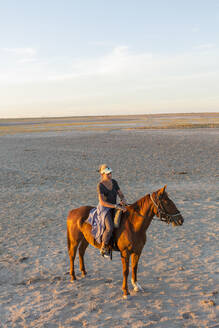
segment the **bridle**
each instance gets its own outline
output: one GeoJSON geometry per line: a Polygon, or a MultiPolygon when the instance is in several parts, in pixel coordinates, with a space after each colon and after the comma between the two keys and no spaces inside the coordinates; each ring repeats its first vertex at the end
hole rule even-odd
{"type": "MultiPolygon", "coordinates": [[[[167,224],[172,223],[176,223],[174,224],[178,225],[178,223],[176,219],[177,217],[181,216],[181,214],[179,210],[176,214],[169,214],[164,207],[161,201],[161,197],[159,197],[160,203],[158,204],[155,202],[152,196],[152,194],[150,194],[150,198],[152,202],[157,209],[157,213],[156,215],[158,216],[157,220],[159,220],[163,222],[166,222],[167,224]]],[[[147,217],[141,214],[136,210],[134,210],[139,216],[145,219],[147,217]]],[[[126,204],[129,205],[133,205],[131,204],[126,204]]]]}
{"type": "Polygon", "coordinates": [[[151,193],[150,198],[154,205],[157,209],[157,215],[161,221],[168,223],[168,224],[173,222],[177,224],[177,221],[174,219],[177,218],[177,217],[182,215],[181,214],[179,211],[175,214],[171,214],[167,213],[167,212],[162,203],[160,197],[159,200],[160,200],[159,204],[156,203],[153,198],[151,193]]]}

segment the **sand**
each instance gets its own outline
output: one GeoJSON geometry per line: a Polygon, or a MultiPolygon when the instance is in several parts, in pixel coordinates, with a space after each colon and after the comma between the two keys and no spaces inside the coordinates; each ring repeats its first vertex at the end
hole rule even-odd
{"type": "Polygon", "coordinates": [[[25,133],[0,136],[0,179],[1,183],[0,232],[0,327],[115,327],[162,327],[166,328],[185,327],[219,327],[219,268],[218,217],[219,191],[218,153],[219,129],[175,129],[171,130],[123,129],[114,127],[100,130],[80,130],[25,133]],[[153,221],[147,232],[148,241],[144,249],[139,263],[138,280],[144,290],[138,293],[134,292],[129,281],[131,297],[128,301],[122,299],[122,267],[119,253],[114,253],[112,262],[101,257],[98,250],[90,246],[87,250],[85,258],[88,275],[81,279],[77,257],[76,262],[76,272],[78,280],[74,284],[70,283],[69,264],[66,241],[66,218],[69,210],[82,205],[97,205],[96,185],[99,178],[96,169],[101,162],[107,162],[114,169],[114,175],[130,203],[167,184],[167,191],[182,213],[185,221],[183,226],[174,228],[156,220],[153,221]]]}

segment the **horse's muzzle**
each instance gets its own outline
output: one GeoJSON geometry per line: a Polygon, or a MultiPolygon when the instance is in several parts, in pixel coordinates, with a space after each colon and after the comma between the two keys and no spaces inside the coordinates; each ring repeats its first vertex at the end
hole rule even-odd
{"type": "Polygon", "coordinates": [[[183,219],[182,215],[180,215],[175,218],[174,219],[172,222],[172,225],[175,226],[179,226],[183,225],[184,221],[184,217],[183,219]]]}

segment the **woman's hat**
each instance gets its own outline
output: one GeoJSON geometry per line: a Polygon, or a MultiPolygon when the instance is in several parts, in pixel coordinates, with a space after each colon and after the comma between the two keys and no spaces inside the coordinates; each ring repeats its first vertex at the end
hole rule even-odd
{"type": "Polygon", "coordinates": [[[105,164],[103,165],[101,165],[99,169],[100,174],[108,174],[112,172],[112,169],[105,164]]]}
{"type": "Polygon", "coordinates": [[[112,169],[109,167],[105,168],[101,173],[102,174],[108,174],[112,172],[112,169]]]}

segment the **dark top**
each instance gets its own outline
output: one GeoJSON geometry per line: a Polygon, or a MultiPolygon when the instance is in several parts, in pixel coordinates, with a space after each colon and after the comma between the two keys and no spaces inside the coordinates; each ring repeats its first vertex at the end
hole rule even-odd
{"type": "Polygon", "coordinates": [[[104,184],[100,182],[97,186],[97,190],[98,194],[103,194],[105,197],[105,201],[114,204],[116,204],[117,194],[119,189],[120,189],[116,180],[112,179],[112,190],[110,190],[107,188],[106,188],[104,184]]]}

